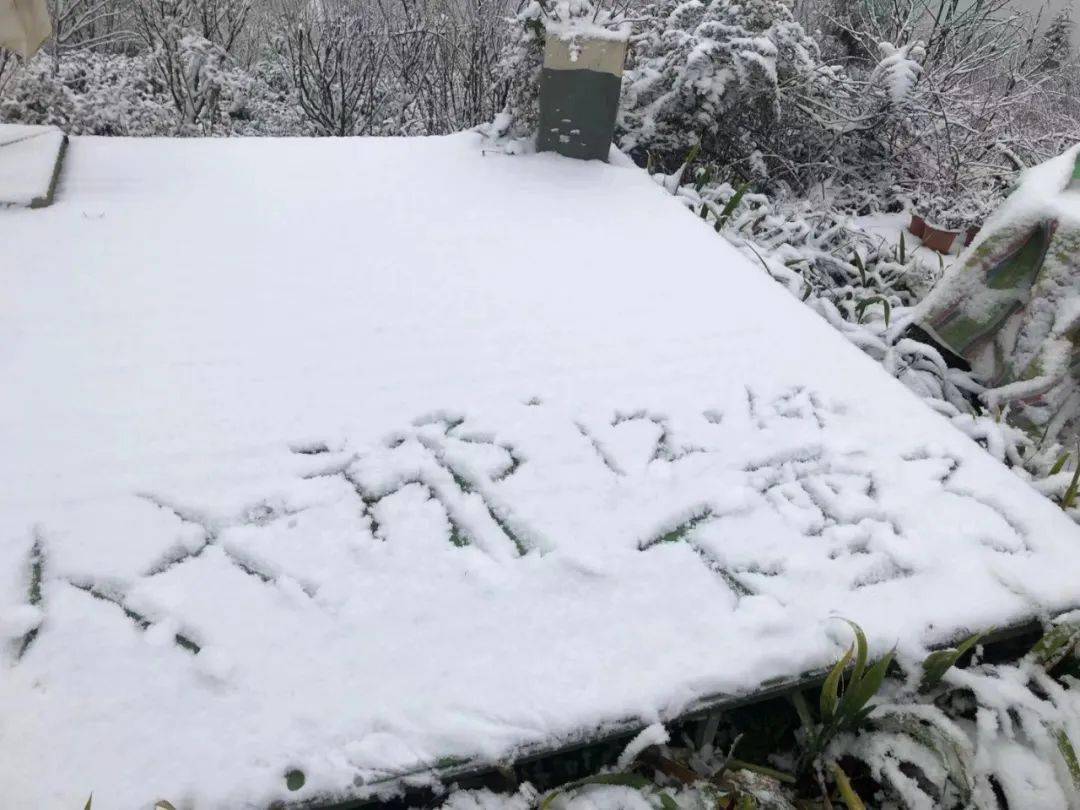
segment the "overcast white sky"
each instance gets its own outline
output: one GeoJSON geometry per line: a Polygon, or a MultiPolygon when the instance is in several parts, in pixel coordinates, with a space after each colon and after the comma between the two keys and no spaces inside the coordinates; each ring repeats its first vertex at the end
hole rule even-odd
{"type": "Polygon", "coordinates": [[[1074,31],[1074,42],[1080,43],[1080,30],[1076,30],[1080,25],[1080,0],[1035,0],[1012,0],[1017,6],[1035,11],[1046,5],[1050,11],[1044,14],[1044,18],[1051,17],[1059,10],[1067,6],[1071,7],[1073,20],[1075,24],[1074,31]]]}
{"type": "MultiPolygon", "coordinates": [[[[1073,19],[1080,24],[1080,0],[1050,0],[1049,5],[1051,14],[1066,6],[1071,6],[1073,14],[1073,19]]],[[[1014,0],[1017,5],[1031,9],[1036,10],[1042,6],[1045,0],[1014,0]]]]}

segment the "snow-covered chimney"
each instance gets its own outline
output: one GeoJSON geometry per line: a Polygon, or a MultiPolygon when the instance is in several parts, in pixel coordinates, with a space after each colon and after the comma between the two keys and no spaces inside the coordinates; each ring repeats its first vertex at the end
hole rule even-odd
{"type": "Polygon", "coordinates": [[[540,84],[540,110],[537,148],[541,151],[554,151],[571,158],[608,160],[620,95],[622,71],[627,48],[626,35],[606,30],[585,33],[577,32],[566,36],[549,29],[545,41],[544,63],[540,84]]]}

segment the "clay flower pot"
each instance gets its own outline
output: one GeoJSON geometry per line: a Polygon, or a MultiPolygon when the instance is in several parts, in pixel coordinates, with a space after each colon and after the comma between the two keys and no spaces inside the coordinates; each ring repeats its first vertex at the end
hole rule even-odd
{"type": "Polygon", "coordinates": [[[969,246],[978,234],[980,230],[980,226],[970,226],[966,229],[965,236],[964,247],[969,246]]]}
{"type": "Polygon", "coordinates": [[[952,251],[957,239],[961,233],[959,230],[948,230],[934,225],[928,222],[925,225],[923,240],[923,246],[927,247],[943,254],[947,254],[952,251]]]}
{"type": "Polygon", "coordinates": [[[910,222],[908,228],[909,232],[921,239],[924,235],[926,226],[926,222],[924,218],[912,210],[910,222]]]}

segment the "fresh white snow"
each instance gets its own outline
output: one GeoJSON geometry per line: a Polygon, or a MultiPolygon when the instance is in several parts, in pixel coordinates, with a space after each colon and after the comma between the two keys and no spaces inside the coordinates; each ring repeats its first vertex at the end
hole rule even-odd
{"type": "Polygon", "coordinates": [[[583,164],[548,154],[513,157],[480,152],[480,137],[368,140],[141,140],[73,138],[54,207],[0,211],[4,297],[0,310],[0,628],[6,638],[0,675],[0,754],[5,805],[71,809],[93,791],[95,808],[143,808],[164,797],[180,808],[261,807],[273,800],[362,794],[380,781],[454,757],[494,760],[630,718],[652,725],[714,695],[739,692],[834,661],[848,639],[840,615],[863,625],[877,654],[897,643],[908,652],[973,628],[1057,612],[1080,604],[1080,530],[1057,509],[957,431],[626,161],[583,164]],[[304,772],[306,785],[290,794],[284,773],[304,772]]]}
{"type": "Polygon", "coordinates": [[[0,207],[39,204],[47,199],[53,177],[64,143],[64,134],[52,126],[0,125],[0,207]]]}

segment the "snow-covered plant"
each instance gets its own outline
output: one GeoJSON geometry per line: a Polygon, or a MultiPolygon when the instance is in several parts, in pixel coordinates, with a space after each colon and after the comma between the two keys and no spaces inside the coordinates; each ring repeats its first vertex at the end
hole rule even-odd
{"type": "Polygon", "coordinates": [[[997,808],[999,793],[1010,807],[1074,807],[1080,800],[1080,769],[1074,741],[1080,741],[1080,682],[1069,672],[1080,631],[1075,615],[1063,617],[1020,662],[1005,664],[980,663],[977,659],[964,670],[951,666],[980,639],[973,636],[957,649],[930,654],[922,669],[905,679],[887,682],[883,691],[884,701],[863,730],[837,736],[827,755],[835,759],[850,757],[861,761],[884,794],[881,798],[909,808],[997,808]]]}
{"type": "Polygon", "coordinates": [[[1072,43],[1075,26],[1073,22],[1070,8],[1067,4],[1056,14],[1047,27],[1042,38],[1042,45],[1040,54],[1041,66],[1046,69],[1051,71],[1059,68],[1069,61],[1070,52],[1074,50],[1072,43]]]}
{"type": "Polygon", "coordinates": [[[441,0],[410,1],[378,5],[378,27],[386,38],[387,52],[383,79],[386,95],[388,133],[405,135],[451,132],[491,120],[504,104],[503,87],[493,71],[508,34],[506,0],[474,0],[464,3],[441,0]]]}
{"type": "MultiPolygon", "coordinates": [[[[836,172],[847,181],[868,186],[886,172],[908,190],[925,182],[951,195],[1062,152],[1080,129],[1080,105],[1076,100],[1077,63],[1075,51],[1045,41],[1038,16],[1007,0],[931,3],[882,3],[875,0],[818,0],[803,5],[803,19],[818,32],[825,60],[845,65],[833,102],[818,109],[825,126],[841,134],[833,145],[836,172]]],[[[1069,28],[1065,18],[1051,27],[1058,42],[1069,28]]]]}
{"type": "Polygon", "coordinates": [[[802,726],[797,735],[800,753],[796,766],[796,773],[821,772],[825,763],[823,758],[839,735],[856,730],[864,725],[877,706],[871,702],[882,687],[895,652],[891,652],[874,662],[870,662],[867,638],[861,627],[853,622],[849,622],[854,634],[854,641],[845,653],[833,666],[824,681],[820,690],[816,717],[801,691],[795,690],[791,696],[802,726]]]}
{"type": "Polygon", "coordinates": [[[942,228],[957,230],[980,227],[990,214],[997,210],[1005,199],[1014,177],[1012,173],[1003,171],[996,173],[987,171],[985,167],[961,170],[950,183],[940,184],[929,182],[918,184],[910,197],[911,207],[929,223],[942,228]]]}
{"type": "Polygon", "coordinates": [[[387,51],[387,43],[360,8],[347,4],[340,6],[296,6],[286,11],[282,18],[283,34],[275,40],[276,50],[291,79],[293,89],[306,117],[320,134],[339,136],[370,134],[377,129],[386,112],[383,72],[387,51]]]}
{"type": "Polygon", "coordinates": [[[228,65],[228,53],[244,28],[250,7],[249,0],[136,0],[134,7],[136,23],[155,68],[167,87],[180,121],[184,127],[191,129],[200,124],[212,125],[217,121],[220,98],[228,65]]]}
{"type": "Polygon", "coordinates": [[[72,49],[111,47],[135,39],[127,24],[127,10],[122,0],[48,0],[48,6],[54,34],[46,47],[51,56],[54,73],[58,72],[64,55],[72,49]]]}
{"type": "Polygon", "coordinates": [[[495,69],[495,74],[506,87],[506,101],[503,109],[490,124],[483,125],[481,129],[493,142],[503,143],[512,148],[520,142],[530,143],[535,135],[539,118],[539,87],[542,68],[545,36],[540,4],[533,1],[519,11],[510,23],[509,42],[504,46],[495,69]]]}
{"type": "Polygon", "coordinates": [[[878,47],[881,57],[871,74],[869,81],[873,85],[883,87],[892,105],[901,106],[911,95],[922,71],[921,62],[926,54],[923,44],[917,41],[900,47],[895,46],[888,42],[879,43],[878,47]]]}
{"type": "Polygon", "coordinates": [[[221,104],[221,124],[223,131],[237,135],[291,136],[315,134],[307,121],[287,75],[276,59],[264,59],[257,62],[249,72],[235,68],[225,73],[221,104]]]}
{"type": "Polygon", "coordinates": [[[72,134],[115,135],[172,135],[176,123],[167,90],[144,55],[101,54],[90,51],[71,51],[61,60],[58,71],[49,54],[40,53],[12,78],[0,99],[0,122],[55,125],[72,134]]]}
{"type": "MultiPolygon", "coordinates": [[[[17,73],[0,98],[0,122],[55,125],[72,134],[138,136],[189,134],[189,129],[178,119],[171,94],[150,59],[144,54],[124,55],[73,49],[65,52],[57,68],[50,55],[42,52],[17,73]]],[[[276,71],[276,62],[261,61],[250,72],[230,64],[219,70],[217,77],[218,98],[215,122],[203,121],[200,131],[206,134],[265,135],[289,135],[308,134],[302,112],[285,79],[276,71]]]]}
{"type": "Polygon", "coordinates": [[[632,39],[619,123],[619,145],[632,153],[653,153],[665,167],[673,168],[692,145],[700,142],[703,155],[731,166],[744,163],[743,175],[750,176],[748,161],[751,154],[792,158],[794,149],[779,147],[815,94],[827,92],[830,70],[821,63],[816,44],[793,18],[789,5],[781,0],[759,0],[737,3],[726,0],[662,0],[642,9],[632,39]]]}

